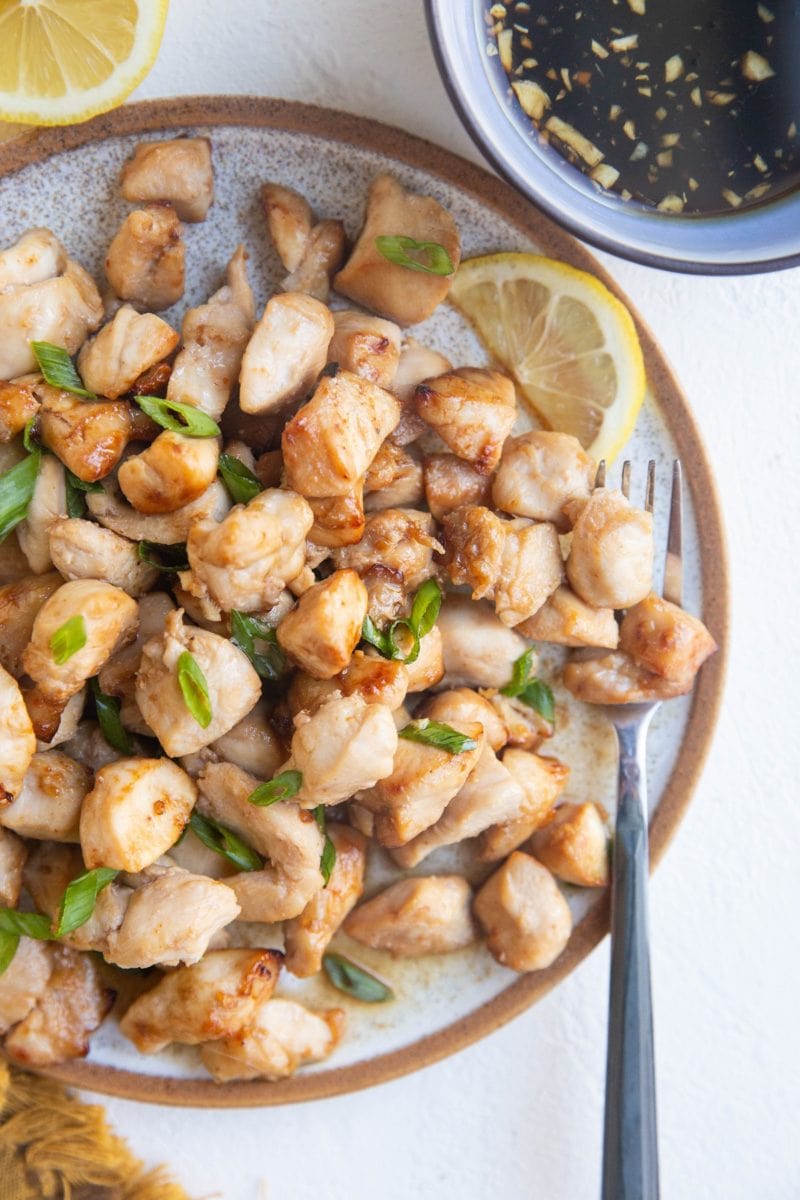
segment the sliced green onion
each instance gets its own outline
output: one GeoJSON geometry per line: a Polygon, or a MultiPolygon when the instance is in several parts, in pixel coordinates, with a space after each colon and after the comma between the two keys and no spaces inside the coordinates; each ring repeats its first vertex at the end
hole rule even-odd
{"type": "Polygon", "coordinates": [[[117,870],[104,867],[99,867],[85,872],[73,879],[65,890],[61,900],[55,930],[52,936],[59,938],[73,932],[86,923],[93,914],[98,895],[119,874],[117,870]]]}
{"type": "Polygon", "coordinates": [[[380,1003],[395,999],[393,990],[365,969],[339,954],[328,952],[323,957],[323,966],[330,983],[340,991],[365,1003],[380,1003]]]}
{"type": "Polygon", "coordinates": [[[320,861],[320,870],[323,877],[325,888],[328,884],[336,861],[336,849],[334,843],[327,833],[325,805],[320,804],[313,811],[316,822],[321,832],[325,835],[325,839],[320,861]]]}
{"type": "Polygon", "coordinates": [[[266,680],[275,681],[281,679],[287,668],[287,661],[283,652],[278,644],[275,629],[262,620],[236,610],[231,610],[231,639],[236,646],[244,652],[259,675],[266,680]],[[266,652],[258,651],[255,646],[256,641],[266,644],[266,652]]]}
{"type": "Polygon", "coordinates": [[[189,565],[185,543],[162,544],[145,541],[140,541],[137,546],[137,554],[140,561],[162,572],[177,572],[189,569],[189,565]]]}
{"type": "Polygon", "coordinates": [[[193,810],[189,820],[189,826],[201,842],[208,848],[229,861],[243,871],[256,871],[262,869],[264,861],[260,855],[243,841],[229,828],[193,810]]]}
{"type": "Polygon", "coordinates": [[[411,270],[442,276],[448,276],[454,273],[455,269],[449,254],[443,246],[436,242],[421,242],[405,235],[386,235],[376,237],[375,244],[380,254],[388,261],[411,270]],[[410,254],[424,256],[425,262],[410,254]]]}
{"type": "Polygon", "coordinates": [[[0,930],[0,976],[4,973],[10,965],[16,953],[19,943],[20,935],[0,930]]]}
{"type": "Polygon", "coordinates": [[[361,638],[377,649],[382,656],[390,659],[394,657],[394,647],[388,633],[382,632],[377,626],[368,614],[363,620],[361,638]]]}
{"type": "Polygon", "coordinates": [[[265,489],[250,469],[234,455],[226,454],[221,454],[218,463],[218,471],[234,503],[246,504],[265,489]]]}
{"type": "Polygon", "coordinates": [[[415,594],[409,619],[412,630],[420,640],[431,631],[438,617],[442,602],[442,594],[441,589],[435,580],[429,579],[423,583],[415,594]]]}
{"type": "Polygon", "coordinates": [[[70,518],[81,518],[85,516],[87,510],[86,508],[85,493],[100,493],[104,491],[102,484],[96,481],[89,482],[81,480],[70,470],[66,468],[65,473],[66,495],[66,503],[67,513],[70,518]]]}
{"type": "Polygon", "coordinates": [[[132,754],[133,748],[130,736],[121,723],[120,714],[120,701],[115,697],[106,694],[102,692],[98,679],[96,677],[89,680],[94,699],[96,713],[100,729],[106,742],[120,753],[127,756],[132,754]]]}
{"type": "Polygon", "coordinates": [[[9,470],[0,476],[0,542],[25,518],[33,495],[42,457],[40,450],[36,450],[9,470]]]}
{"type": "Polygon", "coordinates": [[[137,395],[133,399],[146,415],[165,429],[190,437],[210,437],[220,435],[220,430],[216,422],[201,410],[190,405],[158,397],[137,395]]]}
{"type": "Polygon", "coordinates": [[[293,769],[276,775],[273,779],[259,785],[247,798],[248,802],[260,807],[266,807],[278,802],[292,798],[300,789],[302,785],[302,773],[293,769]]]}
{"type": "Polygon", "coordinates": [[[71,357],[65,349],[46,342],[34,341],[30,343],[40,371],[48,385],[93,400],[97,399],[96,394],[85,389],[71,357]]]}
{"type": "Polygon", "coordinates": [[[76,653],[86,645],[87,639],[85,620],[81,613],[67,620],[51,635],[49,645],[55,663],[59,666],[63,665],[76,653]]]}
{"type": "Polygon", "coordinates": [[[23,935],[39,940],[52,940],[54,936],[50,919],[46,916],[38,913],[20,912],[16,910],[7,908],[0,908],[0,932],[18,936],[23,935]]]}
{"type": "Polygon", "coordinates": [[[519,699],[535,710],[549,723],[553,724],[555,720],[555,704],[553,692],[549,686],[541,680],[533,679],[519,694],[519,699]]]}
{"type": "Polygon", "coordinates": [[[32,454],[41,451],[42,447],[36,440],[35,432],[36,428],[36,416],[29,419],[26,423],[23,432],[23,446],[27,453],[32,454]]]}
{"type": "Polygon", "coordinates": [[[212,711],[207,683],[204,673],[191,653],[185,651],[178,657],[177,668],[177,678],[187,710],[202,728],[207,728],[212,722],[212,711]]]}
{"type": "Polygon", "coordinates": [[[476,748],[477,742],[472,738],[459,732],[446,724],[426,719],[422,719],[411,723],[399,731],[399,736],[408,740],[442,749],[451,754],[457,754],[476,748]]]}
{"type": "Polygon", "coordinates": [[[420,652],[420,640],[433,628],[441,607],[442,592],[435,580],[428,580],[420,587],[415,595],[409,617],[394,620],[386,631],[381,631],[369,616],[364,617],[361,638],[376,648],[383,657],[410,664],[416,661],[420,652]],[[412,639],[410,646],[401,646],[397,636],[402,632],[412,639]]]}
{"type": "Polygon", "coordinates": [[[529,680],[533,662],[534,648],[529,646],[513,663],[511,680],[500,690],[502,694],[508,697],[516,697],[522,692],[529,680]]]}

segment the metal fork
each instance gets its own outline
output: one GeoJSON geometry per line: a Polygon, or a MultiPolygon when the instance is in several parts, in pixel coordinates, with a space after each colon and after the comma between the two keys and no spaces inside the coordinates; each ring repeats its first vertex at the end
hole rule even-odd
{"type": "MultiPolygon", "coordinates": [[[[648,847],[648,818],[646,772],[646,738],[652,717],[661,702],[655,701],[603,707],[616,732],[619,747],[618,798],[612,861],[611,902],[611,957],[602,1189],[602,1200],[657,1200],[659,1192],[653,1029],[647,911],[648,847]]],[[[674,460],[663,590],[664,598],[680,606],[682,589],[682,474],[680,460],[674,460]]],[[[648,462],[645,509],[652,513],[654,505],[655,461],[648,462]]],[[[623,463],[621,489],[627,498],[630,490],[631,462],[623,463]]],[[[595,486],[605,485],[605,463],[600,464],[595,486]]]]}

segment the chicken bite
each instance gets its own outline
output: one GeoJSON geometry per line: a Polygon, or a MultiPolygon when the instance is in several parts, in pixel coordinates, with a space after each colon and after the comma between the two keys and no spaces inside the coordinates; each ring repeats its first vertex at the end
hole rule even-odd
{"type": "Polygon", "coordinates": [[[67,392],[43,385],[41,391],[43,400],[38,419],[38,428],[42,443],[58,457],[69,470],[85,483],[92,483],[104,478],[117,466],[127,445],[133,434],[133,420],[130,406],[123,401],[87,401],[67,392]]]}
{"type": "Polygon", "coordinates": [[[392,508],[416,508],[424,501],[423,472],[421,463],[414,455],[387,439],[379,449],[366,474],[364,482],[365,508],[370,512],[392,508]]]}
{"type": "Polygon", "coordinates": [[[303,777],[296,799],[303,808],[340,803],[363,789],[368,789],[391,774],[398,742],[396,726],[389,709],[380,704],[368,704],[358,695],[332,697],[312,715],[301,713],[296,718],[290,757],[283,770],[298,770],[303,777]]]}
{"type": "Polygon", "coordinates": [[[133,542],[142,540],[161,545],[174,545],[186,541],[190,530],[196,522],[206,519],[220,522],[231,509],[231,503],[227,490],[222,482],[214,481],[198,499],[172,513],[164,514],[142,514],[126,502],[119,492],[108,486],[100,493],[88,493],[86,499],[90,514],[103,526],[133,542]]]}
{"type": "Polygon", "coordinates": [[[395,323],[355,310],[346,309],[333,312],[334,332],[328,350],[328,361],[384,388],[391,389],[396,374],[400,356],[401,340],[401,330],[395,323]]]}
{"type": "Polygon", "coordinates": [[[420,649],[418,657],[406,666],[409,693],[423,691],[436,685],[442,680],[444,673],[443,644],[442,634],[436,624],[432,629],[420,639],[420,649]]]}
{"type": "Polygon", "coordinates": [[[501,563],[493,593],[496,613],[505,625],[515,626],[534,614],[561,584],[565,572],[558,536],[554,526],[547,523],[535,523],[518,518],[506,523],[501,563]]]}
{"type": "Polygon", "coordinates": [[[64,582],[54,570],[43,575],[21,577],[0,587],[0,629],[2,633],[0,640],[0,665],[17,678],[23,673],[22,654],[29,641],[36,615],[44,603],[64,582]]]}
{"type": "Polygon", "coordinates": [[[94,281],[78,263],[69,259],[62,274],[37,283],[0,293],[0,379],[8,380],[39,369],[31,345],[35,341],[46,341],[64,348],[71,354],[75,354],[83,343],[88,333],[96,329],[103,319],[103,303],[94,281]]]}
{"type": "Polygon", "coordinates": [[[466,686],[503,688],[511,678],[513,664],[528,647],[528,643],[518,633],[501,622],[487,603],[471,601],[468,597],[449,593],[445,598],[436,624],[442,637],[445,673],[443,682],[449,687],[466,686]]]}
{"type": "Polygon", "coordinates": [[[218,1083],[263,1078],[274,1081],[292,1075],[300,1065],[328,1057],[340,1040],[344,1026],[344,1012],[339,1008],[314,1013],[293,1000],[273,998],[261,1004],[251,1022],[234,1036],[205,1044],[201,1049],[201,1058],[204,1065],[218,1083]]]}
{"type": "Polygon", "coordinates": [[[600,647],[616,649],[619,639],[619,630],[612,608],[595,608],[581,600],[568,586],[560,585],[533,616],[518,624],[517,631],[536,642],[548,642],[571,647],[600,647]]]}
{"type": "Polygon", "coordinates": [[[111,288],[118,297],[151,312],[168,308],[183,297],[185,281],[185,249],[182,226],[173,208],[165,203],[133,211],[127,216],[109,246],[105,261],[105,272],[111,288]]]}
{"type": "Polygon", "coordinates": [[[212,437],[190,437],[167,430],[158,435],[149,447],[139,454],[128,458],[119,469],[117,477],[120,490],[135,509],[146,514],[175,512],[198,499],[216,479],[219,456],[219,439],[212,437]]]}
{"type": "MultiPolygon", "coordinates": [[[[24,886],[38,911],[49,917],[53,921],[57,920],[64,892],[70,883],[85,871],[79,846],[40,840],[30,852],[23,874],[24,886]]],[[[108,948],[110,940],[121,926],[132,889],[115,880],[99,892],[88,920],[71,933],[61,938],[62,943],[76,950],[92,950],[105,954],[108,948]]]]}
{"type": "Polygon", "coordinates": [[[34,227],[24,232],[16,242],[0,252],[0,293],[42,282],[61,274],[67,264],[67,254],[59,240],[52,231],[44,227],[34,227]]]}
{"type": "Polygon", "coordinates": [[[451,952],[468,946],[475,940],[476,932],[470,909],[472,894],[468,882],[459,875],[434,875],[400,880],[358,906],[345,923],[345,930],[349,936],[373,949],[387,951],[395,957],[410,957],[451,952]]]}
{"type": "Polygon", "coordinates": [[[492,478],[453,454],[433,454],[425,457],[423,467],[425,496],[428,507],[436,520],[440,521],[450,513],[465,506],[487,506],[490,497],[492,478]]]}
{"type": "Polygon", "coordinates": [[[33,755],[20,792],[10,805],[0,809],[0,824],[23,837],[61,842],[77,842],[79,838],[78,826],[83,802],[92,785],[91,771],[59,750],[51,750],[33,755]]]}
{"type": "Polygon", "coordinates": [[[305,671],[319,679],[329,679],[346,668],[360,639],[368,602],[366,589],[355,570],[337,570],[326,579],[309,588],[277,627],[277,639],[284,652],[305,671]]]}
{"type": "Polygon", "coordinates": [[[631,607],[646,597],[652,588],[654,548],[652,514],[633,508],[621,491],[597,488],[586,502],[573,502],[567,506],[567,514],[574,522],[570,550],[566,565],[566,573],[572,588],[583,601],[597,608],[623,609],[631,607]]]}
{"type": "Polygon", "coordinates": [[[480,888],[475,898],[474,911],[487,936],[487,947],[500,964],[520,972],[543,969],[551,965],[564,949],[571,933],[572,921],[570,909],[549,871],[532,857],[519,851],[514,851],[498,870],[480,888]]]}
{"type": "Polygon", "coordinates": [[[460,368],[420,383],[413,395],[417,413],[441,438],[458,457],[472,463],[479,472],[487,474],[494,470],[500,459],[505,441],[516,419],[516,402],[514,386],[511,380],[500,372],[479,368],[460,368]]]}
{"type": "Polygon", "coordinates": [[[606,887],[609,881],[609,839],[605,813],[594,803],[563,803],[551,813],[534,833],[531,842],[531,849],[536,858],[558,878],[576,886],[587,887],[606,887]]]}
{"type": "Polygon", "coordinates": [[[28,849],[23,839],[10,830],[4,828],[0,830],[0,905],[11,908],[16,908],[22,887],[23,868],[27,857],[28,849]]]}
{"type": "Polygon", "coordinates": [[[346,696],[356,695],[367,703],[379,703],[393,712],[402,705],[407,691],[408,669],[402,662],[368,655],[361,651],[355,651],[346,668],[339,674],[329,679],[320,679],[300,671],[293,676],[287,697],[290,712],[295,716],[302,711],[312,713],[316,711],[335,694],[346,696]]]}
{"type": "Polygon", "coordinates": [[[324,549],[331,549],[355,544],[362,538],[365,527],[365,515],[363,495],[363,481],[359,480],[349,494],[322,498],[309,498],[308,502],[314,517],[314,522],[309,535],[309,541],[324,549]]]}
{"type": "Polygon", "coordinates": [[[619,647],[645,669],[669,681],[691,683],[703,662],[716,651],[717,645],[702,622],[679,607],[652,593],[626,612],[619,629],[619,647]]]}
{"type": "Polygon", "coordinates": [[[314,222],[314,217],[311,207],[302,195],[290,188],[275,182],[268,182],[262,186],[260,194],[262,207],[271,239],[286,270],[290,272],[298,268],[303,258],[314,222]]]}
{"type": "Polygon", "coordinates": [[[430,514],[410,509],[385,509],[370,517],[366,524],[363,536],[356,545],[342,548],[334,552],[334,560],[338,568],[352,568],[363,576],[373,567],[378,566],[385,571],[391,571],[407,591],[413,592],[435,573],[433,554],[443,549],[434,534],[434,523],[430,514]]]}
{"type": "Polygon", "coordinates": [[[178,344],[179,336],[167,323],[151,312],[139,313],[128,303],[119,308],[113,318],[92,338],[83,345],[78,357],[78,369],[86,389],[90,390],[110,400],[116,399],[132,390],[140,376],[169,356],[178,344]]]}
{"type": "Polygon", "coordinates": [[[269,778],[277,772],[285,757],[283,746],[270,721],[270,705],[265,701],[259,701],[232,729],[211,743],[211,749],[224,760],[260,778],[269,778]]]}
{"type": "Polygon", "coordinates": [[[213,199],[213,178],[210,139],[202,137],[183,137],[153,142],[140,143],[123,166],[120,177],[120,187],[123,198],[133,202],[169,202],[181,220],[189,222],[203,222],[213,199]]]}
{"type": "Polygon", "coordinates": [[[472,590],[472,600],[478,600],[494,592],[495,583],[500,573],[506,537],[505,523],[487,507],[467,506],[456,510],[443,517],[442,528],[446,551],[446,568],[451,581],[455,586],[468,585],[472,590]]]}
{"type": "Polygon", "coordinates": [[[334,331],[333,317],[325,305],[307,294],[287,292],[273,296],[269,301],[248,342],[241,362],[239,404],[244,413],[261,413],[284,409],[311,391],[327,359],[328,346],[334,331]]]}
{"type": "Polygon", "coordinates": [[[49,545],[53,563],[66,580],[103,579],[138,599],[153,587],[160,573],[139,559],[136,544],[89,520],[61,517],[50,526],[49,545]]]}
{"type": "Polygon", "coordinates": [[[561,533],[568,531],[569,522],[564,512],[564,505],[573,500],[587,501],[594,483],[596,463],[584,450],[577,438],[564,433],[536,430],[508,439],[492,485],[492,499],[497,508],[513,515],[553,523],[561,533]]]}
{"type": "Polygon", "coordinates": [[[302,912],[283,926],[287,969],[298,978],[306,978],[315,974],[321,969],[323,955],[332,938],[362,894],[366,859],[366,840],[358,831],[340,823],[331,822],[327,827],[327,835],[333,843],[336,853],[335,861],[328,883],[311,899],[302,912]]]}
{"type": "Polygon", "coordinates": [[[0,977],[0,1034],[4,1034],[29,1014],[45,991],[53,968],[50,944],[22,936],[12,960],[0,977]]]}
{"type": "Polygon", "coordinates": [[[693,674],[673,681],[652,672],[621,651],[610,651],[574,660],[565,666],[563,674],[564,685],[578,699],[588,703],[605,704],[622,704],[672,698],[686,693],[692,689],[694,681],[693,674]]]}
{"type": "Polygon", "coordinates": [[[391,389],[400,403],[401,415],[399,423],[390,436],[393,442],[401,446],[411,444],[427,432],[428,427],[417,413],[414,403],[414,393],[418,384],[429,378],[446,372],[453,366],[445,356],[419,342],[411,336],[407,336],[403,343],[397,369],[391,389]]]}
{"type": "Polygon", "coordinates": [[[315,224],[310,234],[303,257],[298,267],[282,280],[281,287],[288,292],[304,293],[326,303],[330,293],[332,275],[341,265],[346,253],[347,239],[342,221],[328,219],[315,224]]]}
{"type": "Polygon", "coordinates": [[[508,747],[502,758],[503,765],[512,775],[522,790],[523,801],[517,813],[502,821],[487,828],[480,835],[478,842],[480,861],[491,862],[504,858],[529,838],[553,809],[556,799],[565,788],[569,777],[569,768],[557,759],[540,756],[515,747],[508,747]]]}
{"type": "Polygon", "coordinates": [[[50,533],[57,520],[66,515],[66,484],[64,467],[54,456],[46,455],[42,459],[25,518],[17,527],[17,538],[33,574],[42,574],[50,570],[53,565],[50,546],[50,533]]]}
{"type": "Polygon", "coordinates": [[[24,430],[27,423],[36,416],[40,406],[39,389],[41,378],[38,374],[29,374],[4,382],[0,381],[0,443],[8,443],[24,430]]]}

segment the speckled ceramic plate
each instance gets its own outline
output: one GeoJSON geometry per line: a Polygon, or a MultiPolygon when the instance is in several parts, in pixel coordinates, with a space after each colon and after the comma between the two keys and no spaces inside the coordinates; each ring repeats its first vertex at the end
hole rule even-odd
{"type": "MultiPolygon", "coordinates": [[[[595,273],[620,294],[588,252],[506,185],[479,168],[434,145],[363,118],[283,101],[242,98],[196,98],[131,105],[81,126],[36,132],[26,141],[0,147],[0,244],[7,244],[30,225],[47,224],[99,279],[106,245],[129,208],[117,195],[118,168],[143,134],[207,133],[213,144],[217,198],[206,223],[187,226],[187,288],[183,306],[164,316],[178,326],[183,307],[201,302],[217,287],[228,257],[239,240],[249,249],[251,276],[261,305],[282,273],[262,225],[257,190],[266,179],[276,179],[303,192],[320,215],[342,217],[351,233],[359,226],[367,184],[377,171],[389,170],[414,189],[433,194],[452,211],[460,227],[465,256],[510,249],[537,250],[595,273]]],[[[396,963],[359,946],[349,952],[392,981],[398,999],[388,1006],[351,1004],[322,980],[281,982],[281,989],[322,1007],[340,1003],[349,1011],[346,1037],[330,1060],[280,1083],[252,1082],[218,1086],[205,1076],[193,1049],[139,1056],[110,1020],[93,1038],[90,1058],[50,1071],[66,1082],[137,1099],[179,1104],[244,1106],[298,1101],[344,1092],[386,1080],[432,1062],[485,1035],[533,1003],[575,967],[607,931],[607,898],[572,890],[575,929],[565,952],[550,969],[520,977],[496,964],[481,946],[441,958],[396,963]]],[[[649,395],[627,454],[637,461],[657,459],[662,498],[668,494],[669,460],[680,454],[691,494],[686,523],[687,608],[701,614],[723,648],[704,668],[694,695],[661,706],[650,736],[651,858],[657,864],[688,803],[712,735],[722,688],[727,623],[727,577],[722,527],[712,475],[685,399],[646,326],[638,322],[649,378],[649,395]]],[[[614,811],[614,736],[591,711],[575,704],[547,751],[566,758],[572,768],[569,796],[598,800],[614,811]]],[[[454,310],[444,306],[414,334],[461,364],[483,361],[480,346],[454,310]]],[[[424,862],[424,873],[448,868],[447,852],[441,851],[424,862]]],[[[664,545],[664,504],[657,513],[657,544],[664,545]]],[[[369,887],[379,884],[383,866],[372,866],[369,887]]]]}

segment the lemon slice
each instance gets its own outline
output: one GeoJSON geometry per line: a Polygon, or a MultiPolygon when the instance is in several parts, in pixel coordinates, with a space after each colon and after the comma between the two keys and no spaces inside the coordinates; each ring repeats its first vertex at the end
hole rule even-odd
{"type": "Polygon", "coordinates": [[[41,125],[58,125],[82,121],[119,105],[146,75],[155,60],[164,30],[168,0],[0,0],[0,120],[41,125]]]}
{"type": "Polygon", "coordinates": [[[546,427],[575,435],[594,457],[613,461],[633,430],[645,393],[644,361],[633,321],[626,307],[595,277],[555,260],[526,253],[501,253],[462,261],[449,293],[449,298],[473,325],[491,354],[514,378],[523,395],[546,427]]]}

